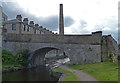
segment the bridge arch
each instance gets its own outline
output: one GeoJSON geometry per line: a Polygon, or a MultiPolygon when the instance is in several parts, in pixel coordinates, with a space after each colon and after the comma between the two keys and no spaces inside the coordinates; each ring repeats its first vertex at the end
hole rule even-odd
{"type": "Polygon", "coordinates": [[[30,66],[36,66],[41,65],[45,65],[45,60],[44,60],[46,53],[48,53],[50,51],[55,50],[59,50],[63,51],[63,52],[66,56],[67,52],[61,48],[55,47],[43,47],[41,48],[40,48],[34,51],[30,54],[29,60],[31,61],[30,66]]]}

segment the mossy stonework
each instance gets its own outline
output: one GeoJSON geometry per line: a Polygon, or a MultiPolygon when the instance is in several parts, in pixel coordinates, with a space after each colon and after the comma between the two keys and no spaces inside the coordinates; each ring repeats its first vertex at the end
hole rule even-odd
{"type": "Polygon", "coordinates": [[[112,62],[118,62],[118,58],[117,60],[118,56],[118,46],[117,41],[115,41],[113,37],[110,35],[106,36],[103,36],[103,41],[101,47],[102,45],[102,57],[103,61],[106,61],[111,59],[112,62]]]}

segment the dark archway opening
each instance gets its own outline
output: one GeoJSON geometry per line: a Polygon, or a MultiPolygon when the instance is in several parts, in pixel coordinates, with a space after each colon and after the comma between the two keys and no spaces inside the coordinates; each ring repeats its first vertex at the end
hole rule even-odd
{"type": "Polygon", "coordinates": [[[37,66],[41,65],[48,66],[52,67],[61,65],[62,64],[66,61],[62,59],[64,59],[68,57],[68,56],[65,52],[64,50],[57,48],[49,47],[45,47],[40,49],[39,49],[35,51],[32,55],[31,60],[31,65],[33,66],[37,66]]]}

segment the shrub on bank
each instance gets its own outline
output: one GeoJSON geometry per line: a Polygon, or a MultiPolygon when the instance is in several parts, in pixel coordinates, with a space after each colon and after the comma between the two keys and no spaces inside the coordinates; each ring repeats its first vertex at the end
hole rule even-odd
{"type": "Polygon", "coordinates": [[[25,49],[20,51],[15,55],[14,56],[11,52],[4,50],[2,50],[2,67],[3,71],[4,69],[11,70],[17,70],[19,68],[27,67],[29,62],[28,59],[29,54],[29,50],[27,49],[25,49]]]}

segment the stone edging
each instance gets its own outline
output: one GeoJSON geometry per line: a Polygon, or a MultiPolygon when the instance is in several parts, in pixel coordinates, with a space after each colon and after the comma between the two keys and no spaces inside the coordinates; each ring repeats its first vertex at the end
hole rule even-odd
{"type": "Polygon", "coordinates": [[[65,81],[63,80],[67,77],[67,73],[62,73],[62,74],[59,79],[57,83],[61,82],[59,81],[65,81]]]}

